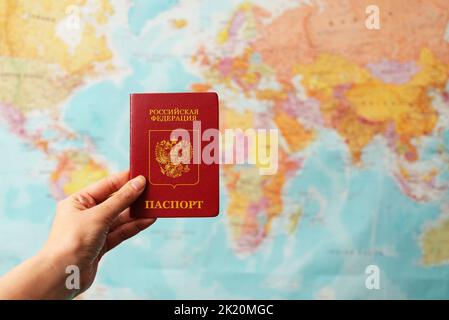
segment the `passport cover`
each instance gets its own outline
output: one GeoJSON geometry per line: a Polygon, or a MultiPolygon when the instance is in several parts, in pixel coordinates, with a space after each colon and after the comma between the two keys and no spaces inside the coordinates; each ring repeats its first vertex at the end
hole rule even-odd
{"type": "Polygon", "coordinates": [[[218,116],[218,97],[216,93],[138,93],[130,95],[130,179],[142,174],[147,180],[146,190],[130,208],[132,217],[213,217],[218,215],[219,209],[219,166],[217,162],[206,164],[201,157],[202,151],[214,138],[203,142],[203,132],[208,129],[218,130],[219,121],[218,116]],[[183,129],[187,139],[180,137],[176,140],[170,134],[177,129],[183,129]],[[171,156],[174,152],[183,162],[175,161],[171,156]]]}

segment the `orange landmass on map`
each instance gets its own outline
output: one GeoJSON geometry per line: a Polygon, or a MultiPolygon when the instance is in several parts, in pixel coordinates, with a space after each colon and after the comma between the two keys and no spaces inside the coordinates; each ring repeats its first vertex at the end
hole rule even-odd
{"type": "Polygon", "coordinates": [[[282,135],[286,141],[288,145],[291,152],[297,152],[303,149],[308,146],[315,136],[313,130],[306,129],[297,119],[292,117],[285,112],[279,111],[274,116],[274,120],[282,135]]]}
{"type": "Polygon", "coordinates": [[[323,6],[323,11],[316,5],[305,5],[286,11],[260,31],[260,37],[254,46],[254,50],[261,53],[263,59],[269,66],[277,71],[280,80],[290,79],[293,66],[298,63],[303,64],[312,63],[320,53],[330,53],[342,56],[355,63],[362,65],[383,60],[414,61],[418,59],[422,48],[426,47],[436,54],[438,59],[449,64],[449,44],[443,39],[449,19],[449,2],[441,0],[437,1],[379,0],[374,3],[380,8],[380,30],[369,30],[365,25],[366,17],[365,8],[374,2],[370,0],[349,0],[344,2],[336,1],[326,1],[323,6]]]}

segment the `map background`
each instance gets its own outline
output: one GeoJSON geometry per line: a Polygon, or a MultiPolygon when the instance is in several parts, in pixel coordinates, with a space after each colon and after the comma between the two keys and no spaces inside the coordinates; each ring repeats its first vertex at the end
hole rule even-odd
{"type": "MultiPolygon", "coordinates": [[[[417,202],[402,192],[393,178],[390,170],[394,161],[383,137],[375,137],[363,151],[363,167],[353,165],[346,143],[335,131],[324,127],[316,128],[318,138],[299,153],[301,169],[292,174],[282,191],[283,207],[263,241],[247,252],[241,252],[234,238],[228,213],[230,190],[223,180],[221,187],[221,215],[215,220],[179,219],[158,221],[153,227],[105,257],[94,285],[82,298],[178,298],[183,299],[230,298],[447,298],[448,288],[441,283],[449,277],[446,259],[435,265],[423,265],[421,238],[427,227],[438,225],[447,202],[447,191],[433,201],[417,202]],[[367,290],[365,286],[365,268],[372,264],[379,266],[381,273],[381,290],[367,290]],[[299,209],[302,213],[298,224],[289,232],[291,218],[299,209]]],[[[130,92],[189,91],[195,83],[208,82],[203,72],[192,60],[202,45],[213,42],[237,9],[242,5],[242,1],[133,1],[113,2],[115,14],[111,16],[104,30],[113,59],[114,70],[87,76],[58,107],[61,112],[57,123],[79,136],[74,140],[60,139],[51,147],[55,155],[70,150],[87,153],[109,173],[128,168],[129,132],[128,96],[130,92]],[[187,20],[188,26],[180,29],[173,27],[172,21],[183,18],[187,20]]],[[[60,158],[50,156],[12,130],[8,118],[4,116],[0,131],[1,160],[0,166],[0,273],[5,272],[37,251],[44,242],[50,226],[58,194],[52,178],[60,158]]],[[[232,92],[219,88],[219,96],[235,110],[242,113],[246,110],[268,114],[265,102],[256,99],[234,100],[232,92]]],[[[38,111],[26,114],[26,127],[29,132],[43,130],[47,139],[57,135],[49,125],[55,123],[46,112],[38,111]]],[[[257,0],[256,4],[278,14],[300,5],[297,1],[282,1],[275,4],[257,0]]],[[[422,159],[434,157],[435,149],[423,148],[422,159]]],[[[447,163],[440,173],[441,179],[447,178],[447,163]]],[[[444,130],[442,137],[445,146],[449,137],[444,130]]],[[[448,103],[440,102],[442,108],[448,108],[448,103]]]]}

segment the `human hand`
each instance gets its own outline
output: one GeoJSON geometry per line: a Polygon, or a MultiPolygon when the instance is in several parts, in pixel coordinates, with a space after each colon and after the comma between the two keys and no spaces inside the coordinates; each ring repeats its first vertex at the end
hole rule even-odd
{"type": "Polygon", "coordinates": [[[146,181],[144,177],[140,176],[128,182],[129,173],[127,171],[104,179],[70,196],[58,204],[55,218],[48,241],[43,251],[64,259],[66,264],[79,266],[81,277],[81,293],[90,287],[95,277],[99,262],[104,254],[118,245],[125,240],[145,229],[155,222],[155,219],[148,218],[144,219],[132,219],[129,214],[129,206],[135,201],[145,188],[146,181]]]}
{"type": "Polygon", "coordinates": [[[150,218],[134,219],[129,216],[129,206],[135,201],[145,188],[146,180],[142,175],[128,182],[128,171],[101,180],[72,195],[58,203],[55,217],[48,240],[41,251],[36,256],[19,266],[0,280],[0,297],[25,299],[60,298],[71,298],[88,289],[94,281],[99,262],[104,254],[124,241],[150,226],[156,220],[150,218]],[[78,267],[80,274],[80,290],[72,291],[65,287],[66,267],[71,265],[78,267]],[[29,294],[31,279],[35,282],[42,282],[37,291],[35,285],[29,294]],[[31,273],[28,282],[26,276],[31,273]]]}

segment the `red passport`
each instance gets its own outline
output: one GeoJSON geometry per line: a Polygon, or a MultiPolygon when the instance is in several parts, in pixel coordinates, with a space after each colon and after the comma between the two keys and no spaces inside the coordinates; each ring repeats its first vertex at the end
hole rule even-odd
{"type": "Polygon", "coordinates": [[[218,215],[219,209],[219,140],[218,97],[216,93],[139,93],[130,95],[130,179],[142,174],[147,180],[147,185],[144,192],[131,208],[131,217],[213,217],[218,215]]]}

